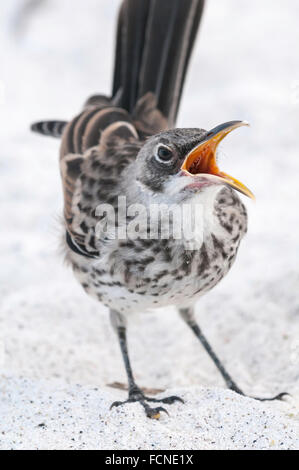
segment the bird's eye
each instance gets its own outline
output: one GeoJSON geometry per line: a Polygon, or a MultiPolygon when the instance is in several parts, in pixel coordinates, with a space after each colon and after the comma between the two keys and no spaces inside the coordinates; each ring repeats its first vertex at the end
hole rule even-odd
{"type": "Polygon", "coordinates": [[[172,157],[172,151],[167,147],[163,146],[159,146],[157,150],[157,153],[158,159],[164,162],[168,162],[172,157]]]}

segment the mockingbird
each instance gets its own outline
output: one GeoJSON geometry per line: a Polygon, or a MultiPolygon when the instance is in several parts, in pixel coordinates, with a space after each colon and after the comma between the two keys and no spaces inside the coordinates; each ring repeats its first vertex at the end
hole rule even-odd
{"type": "MultiPolygon", "coordinates": [[[[203,0],[124,0],[120,9],[117,32],[113,88],[111,98],[100,95],[92,96],[86,103],[82,112],[69,122],[57,121],[45,121],[33,124],[32,129],[42,134],[62,137],[60,166],[64,196],[65,247],[67,259],[72,267],[75,275],[87,293],[93,296],[109,308],[112,322],[118,336],[129,382],[129,396],[126,402],[115,402],[112,406],[138,401],[143,407],[148,417],[159,418],[161,411],[166,411],[160,404],[171,404],[182,399],[175,396],[159,399],[146,397],[135,382],[127,350],[126,327],[130,314],[168,305],[174,304],[185,321],[194,332],[218,368],[229,388],[240,394],[244,394],[230,376],[203,335],[195,319],[193,307],[196,301],[219,282],[229,270],[236,257],[239,245],[247,229],[247,214],[237,192],[253,197],[252,193],[243,184],[219,169],[216,159],[217,146],[229,132],[247,123],[240,121],[233,121],[222,124],[209,131],[200,128],[182,129],[174,128],[188,63],[203,10],[203,0]],[[192,214],[193,238],[188,237],[184,231],[192,214]],[[157,205],[162,207],[157,218],[157,205]],[[170,206],[173,212],[165,214],[170,206]]],[[[269,400],[282,398],[282,393],[269,400]]]]}

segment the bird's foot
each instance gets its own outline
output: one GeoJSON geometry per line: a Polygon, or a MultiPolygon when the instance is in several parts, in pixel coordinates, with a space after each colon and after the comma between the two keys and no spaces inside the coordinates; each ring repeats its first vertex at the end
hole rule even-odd
{"type": "Polygon", "coordinates": [[[146,416],[153,419],[159,419],[161,415],[161,412],[165,412],[168,416],[167,410],[161,406],[158,406],[153,408],[149,406],[147,402],[167,404],[172,404],[178,402],[185,403],[180,397],[176,396],[171,396],[160,399],[157,399],[150,397],[145,396],[141,390],[137,386],[133,386],[129,391],[129,398],[123,402],[119,401],[112,403],[110,409],[127,404],[128,403],[138,402],[141,404],[145,411],[146,416]]]}
{"type": "Polygon", "coordinates": [[[249,397],[259,401],[273,401],[278,400],[282,401],[285,396],[289,396],[291,395],[287,392],[283,392],[278,394],[273,397],[268,398],[254,397],[249,397]]]}
{"type": "Polygon", "coordinates": [[[263,398],[259,397],[251,396],[244,394],[242,390],[235,384],[233,383],[234,384],[229,384],[229,389],[243,396],[254,399],[260,401],[267,401],[284,400],[282,399],[286,396],[289,396],[289,393],[285,392],[280,393],[278,394],[273,397],[267,398],[263,398]]]}

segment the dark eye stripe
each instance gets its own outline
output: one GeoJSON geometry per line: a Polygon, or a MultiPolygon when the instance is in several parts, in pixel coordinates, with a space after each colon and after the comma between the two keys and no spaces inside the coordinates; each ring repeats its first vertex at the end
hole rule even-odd
{"type": "Polygon", "coordinates": [[[160,146],[157,151],[157,155],[160,160],[165,161],[169,161],[172,157],[172,152],[169,148],[162,146],[160,146]]]}

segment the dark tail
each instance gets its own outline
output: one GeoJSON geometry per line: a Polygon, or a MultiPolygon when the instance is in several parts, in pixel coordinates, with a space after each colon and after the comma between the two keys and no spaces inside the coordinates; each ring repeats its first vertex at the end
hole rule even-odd
{"type": "Polygon", "coordinates": [[[132,112],[138,99],[148,92],[153,92],[157,100],[158,108],[168,120],[170,126],[174,125],[177,114],[188,64],[203,10],[204,0],[124,0],[119,13],[113,88],[113,94],[118,105],[132,112]]]}
{"type": "Polygon", "coordinates": [[[48,136],[59,138],[61,137],[64,129],[67,124],[67,122],[63,121],[51,120],[53,121],[42,121],[34,123],[30,126],[32,131],[43,135],[48,136]]]}
{"type": "MultiPolygon", "coordinates": [[[[120,11],[118,21],[112,100],[101,95],[92,96],[85,105],[86,109],[88,106],[113,104],[124,108],[132,114],[139,98],[150,92],[154,94],[157,101],[157,107],[167,119],[168,126],[172,127],[175,123],[187,69],[203,10],[204,0],[123,0],[120,11]]],[[[60,138],[67,123],[63,121],[43,121],[32,124],[31,130],[43,135],[60,138]]]]}

